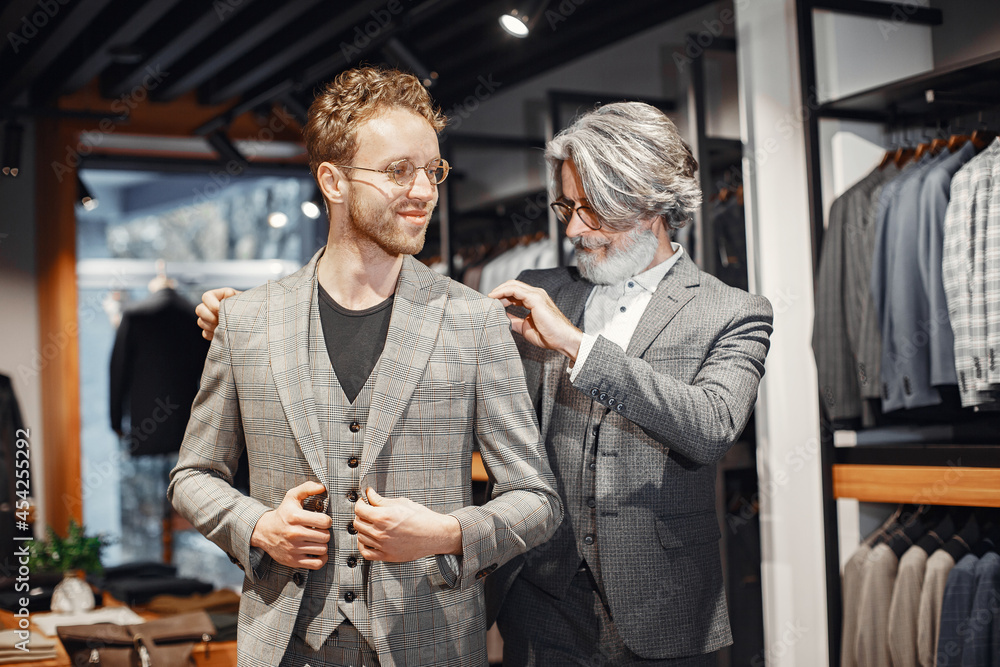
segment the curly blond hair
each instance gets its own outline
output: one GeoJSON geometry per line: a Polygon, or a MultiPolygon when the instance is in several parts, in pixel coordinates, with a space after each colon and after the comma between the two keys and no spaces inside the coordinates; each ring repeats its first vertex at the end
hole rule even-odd
{"type": "Polygon", "coordinates": [[[446,126],[447,120],[416,76],[394,69],[379,67],[362,67],[342,72],[318,94],[308,110],[308,119],[303,131],[311,172],[315,178],[320,163],[348,164],[357,152],[357,129],[364,122],[391,108],[398,108],[410,110],[424,117],[439,134],[446,126]]]}

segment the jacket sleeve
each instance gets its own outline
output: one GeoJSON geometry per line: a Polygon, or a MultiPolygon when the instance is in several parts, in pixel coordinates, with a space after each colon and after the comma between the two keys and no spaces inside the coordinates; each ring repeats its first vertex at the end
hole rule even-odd
{"type": "Polygon", "coordinates": [[[256,576],[255,568],[261,559],[251,555],[250,538],[257,521],[270,508],[256,500],[244,495],[232,486],[240,455],[246,446],[231,353],[227,340],[226,314],[228,303],[224,301],[219,313],[219,323],[208,353],[199,391],[195,399],[176,467],[172,470],[167,495],[173,506],[203,534],[225,551],[244,571],[252,582],[256,576]]]}
{"type": "Polygon", "coordinates": [[[573,386],[593,397],[602,394],[616,397],[616,410],[626,419],[641,427],[650,437],[696,463],[709,464],[717,462],[740,435],[754,406],[768,348],[773,318],[771,305],[764,297],[752,296],[746,299],[716,339],[691,384],[656,370],[642,358],[628,357],[620,347],[600,335],[573,386]]]}
{"type": "Polygon", "coordinates": [[[128,340],[131,317],[130,313],[124,313],[116,333],[115,341],[111,357],[109,393],[110,403],[110,416],[112,429],[120,436],[123,432],[123,425],[125,393],[131,389],[127,386],[127,379],[131,373],[132,357],[128,340]]]}
{"type": "Polygon", "coordinates": [[[512,558],[548,540],[561,522],[563,510],[539,434],[532,403],[526,388],[523,370],[504,310],[498,302],[493,302],[486,316],[486,325],[478,332],[477,355],[478,360],[475,418],[475,433],[485,468],[495,483],[491,500],[482,506],[466,507],[452,513],[461,523],[463,548],[459,583],[465,589],[512,558]]]}

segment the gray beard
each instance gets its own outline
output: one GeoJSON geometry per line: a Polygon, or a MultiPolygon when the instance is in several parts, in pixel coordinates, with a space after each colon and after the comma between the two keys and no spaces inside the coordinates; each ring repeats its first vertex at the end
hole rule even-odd
{"type": "Polygon", "coordinates": [[[576,257],[578,269],[583,277],[592,283],[604,285],[611,285],[619,283],[638,274],[647,268],[653,260],[659,245],[659,240],[652,230],[639,227],[621,236],[619,247],[613,247],[609,239],[578,237],[572,239],[577,250],[576,257]],[[585,249],[596,249],[608,246],[604,258],[600,259],[585,249]]]}

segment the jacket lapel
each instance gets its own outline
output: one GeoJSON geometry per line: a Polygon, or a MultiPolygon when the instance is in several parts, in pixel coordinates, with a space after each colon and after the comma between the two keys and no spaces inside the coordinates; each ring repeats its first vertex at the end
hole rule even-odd
{"type": "Polygon", "coordinates": [[[278,396],[297,444],[319,480],[329,488],[321,435],[309,364],[309,331],[317,261],[322,253],[322,248],[305,267],[281,281],[268,283],[267,327],[270,364],[278,396]]]}
{"type": "Polygon", "coordinates": [[[424,371],[436,343],[446,304],[449,282],[411,257],[405,256],[396,290],[389,328],[384,348],[376,368],[377,372],[363,448],[360,476],[362,480],[370,470],[404,411],[424,371]]]}
{"type": "Polygon", "coordinates": [[[688,303],[697,293],[700,282],[699,270],[686,253],[681,255],[677,262],[659,283],[630,341],[626,354],[631,357],[640,357],[682,307],[688,303]]]}

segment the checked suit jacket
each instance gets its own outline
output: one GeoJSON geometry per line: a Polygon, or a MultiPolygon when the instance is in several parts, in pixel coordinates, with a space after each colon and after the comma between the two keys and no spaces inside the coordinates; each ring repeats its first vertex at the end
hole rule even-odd
{"type": "MultiPolygon", "coordinates": [[[[616,629],[630,650],[644,658],[671,658],[709,652],[731,643],[718,544],[719,526],[715,508],[715,465],[741,434],[755,403],[772,327],[772,308],[765,298],[734,289],[702,271],[684,254],[658,285],[625,351],[600,336],[568,392],[567,360],[560,353],[539,349],[516,336],[547,451],[564,505],[585,503],[580,481],[585,467],[585,431],[593,424],[597,435],[596,480],[597,545],[603,582],[616,629]],[[614,398],[612,407],[598,402],[602,395],[614,398]]],[[[569,510],[554,538],[504,568],[487,582],[491,613],[497,610],[514,576],[520,576],[555,597],[563,599],[582,559],[577,547],[582,527],[574,526],[569,510]]],[[[570,321],[582,328],[585,305],[593,285],[581,278],[576,268],[524,271],[519,280],[544,289],[570,321]]]]}
{"type": "MultiPolygon", "coordinates": [[[[507,560],[547,540],[561,520],[562,510],[540,439],[520,360],[501,304],[437,274],[406,256],[398,282],[388,335],[378,366],[359,468],[360,490],[371,486],[387,498],[405,497],[460,520],[464,551],[456,573],[441,556],[403,563],[363,562],[372,642],[383,665],[486,665],[483,579],[507,560]],[[471,506],[471,456],[475,442],[496,485],[492,500],[480,507],[471,506]]],[[[177,510],[240,564],[246,574],[238,624],[238,658],[240,666],[277,665],[288,646],[310,571],[277,564],[260,549],[250,548],[250,536],[261,515],[280,504],[287,490],[312,479],[329,487],[327,459],[318,422],[309,364],[309,324],[319,251],[307,266],[290,276],[225,300],[168,494],[177,510]],[[245,448],[249,458],[250,496],[242,495],[231,486],[238,457],[245,448]]]]}

